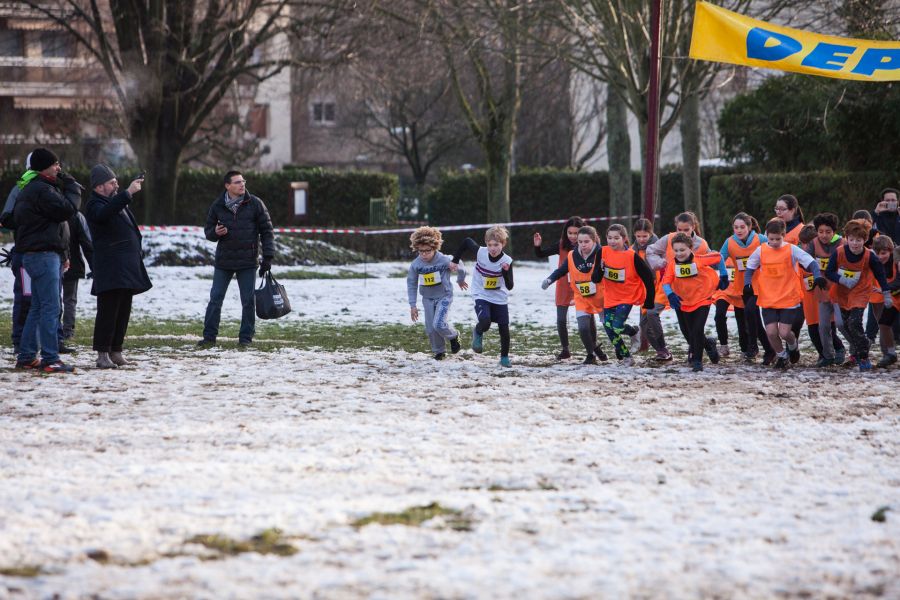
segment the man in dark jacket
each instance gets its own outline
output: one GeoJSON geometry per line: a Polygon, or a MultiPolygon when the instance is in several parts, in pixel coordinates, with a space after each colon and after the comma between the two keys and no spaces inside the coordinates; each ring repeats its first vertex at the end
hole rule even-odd
{"type": "Polygon", "coordinates": [[[31,307],[23,329],[16,369],[40,369],[47,372],[75,372],[74,368],[60,362],[57,332],[60,312],[60,268],[65,263],[69,240],[68,220],[77,212],[80,202],[79,187],[71,176],[60,173],[59,161],[55,154],[40,147],[32,153],[31,168],[38,173],[21,191],[15,203],[13,218],[16,229],[16,250],[24,254],[23,265],[31,281],[31,307]],[[40,340],[41,360],[36,359],[40,340]]]}
{"type": "Polygon", "coordinates": [[[900,194],[897,189],[887,188],[881,192],[881,202],[879,202],[874,211],[874,222],[875,228],[881,235],[885,235],[891,238],[896,246],[900,246],[900,213],[898,213],[898,197],[900,194]]]}
{"type": "Polygon", "coordinates": [[[203,337],[198,346],[215,345],[224,297],[232,278],[236,276],[238,282],[242,306],[242,314],[239,343],[243,347],[250,347],[255,331],[255,278],[257,266],[261,277],[270,270],[274,256],[274,237],[272,223],[264,203],[246,190],[246,182],[239,171],[230,171],[224,176],[225,192],[212,204],[205,227],[205,236],[211,241],[217,242],[213,283],[204,326],[203,337]],[[263,258],[261,267],[257,259],[261,245],[263,258]]]}
{"type": "Polygon", "coordinates": [[[84,279],[86,275],[85,264],[85,258],[89,267],[93,271],[93,246],[87,223],[82,213],[76,213],[68,222],[70,235],[69,254],[69,269],[65,271],[63,279],[63,332],[65,340],[74,338],[75,315],[76,311],[79,280],[84,279]]]}
{"type": "Polygon", "coordinates": [[[152,285],[144,265],[141,247],[142,236],[137,223],[128,206],[134,193],[140,190],[143,179],[133,181],[126,190],[117,194],[118,186],[115,174],[106,165],[96,165],[91,172],[92,193],[84,209],[94,249],[92,295],[97,296],[97,309],[93,339],[93,349],[98,352],[97,366],[101,368],[115,368],[132,364],[122,356],[123,345],[131,311],[133,296],[150,290],[152,285]]]}

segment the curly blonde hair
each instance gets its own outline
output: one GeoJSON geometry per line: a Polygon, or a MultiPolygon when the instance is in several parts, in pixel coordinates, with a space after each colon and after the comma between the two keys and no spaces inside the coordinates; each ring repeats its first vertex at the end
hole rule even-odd
{"type": "Polygon", "coordinates": [[[495,226],[487,230],[485,234],[485,242],[492,241],[499,241],[502,245],[506,243],[509,237],[509,233],[507,229],[503,227],[495,226]]]}
{"type": "Polygon", "coordinates": [[[437,228],[425,226],[418,229],[410,236],[411,250],[418,251],[419,246],[428,246],[437,251],[441,248],[443,241],[441,232],[437,228]]]}

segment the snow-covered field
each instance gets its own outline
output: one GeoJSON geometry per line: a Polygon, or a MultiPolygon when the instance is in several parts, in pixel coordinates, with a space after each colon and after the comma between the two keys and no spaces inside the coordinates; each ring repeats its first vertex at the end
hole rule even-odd
{"type": "MultiPolygon", "coordinates": [[[[0,370],[0,568],[41,567],[39,577],[0,577],[0,599],[306,598],[310,599],[605,598],[900,598],[900,414],[896,371],[865,374],[796,369],[785,375],[729,362],[694,376],[680,363],[666,369],[540,365],[545,357],[517,354],[513,344],[513,369],[500,370],[494,356],[468,356],[437,363],[424,353],[382,352],[326,353],[286,347],[275,352],[214,350],[196,352],[132,351],[139,366],[110,372],[91,369],[86,351],[72,359],[83,371],[68,378],[0,370]],[[203,533],[243,540],[276,526],[299,552],[287,557],[249,553],[218,560],[202,560],[208,549],[185,541],[203,533]],[[377,512],[395,512],[432,503],[461,511],[471,530],[453,531],[439,516],[416,527],[372,524],[356,529],[353,520],[377,512]],[[883,523],[870,518],[887,505],[883,523]]],[[[302,327],[305,319],[396,323],[409,320],[404,279],[381,277],[367,280],[285,281],[295,310],[287,326],[302,327]]],[[[200,318],[211,281],[196,278],[205,268],[153,268],[154,290],[134,302],[137,316],[200,318]]],[[[553,292],[539,290],[547,266],[520,264],[511,306],[514,321],[553,327],[553,292]]],[[[454,305],[454,322],[472,323],[471,296],[461,292],[454,305]]],[[[222,316],[238,317],[237,288],[232,288],[222,316]]],[[[396,272],[400,264],[368,265],[374,276],[396,272]]],[[[0,273],[0,300],[9,299],[8,270],[0,273]]],[[[94,308],[85,285],[80,307],[87,316],[94,308]]]]}

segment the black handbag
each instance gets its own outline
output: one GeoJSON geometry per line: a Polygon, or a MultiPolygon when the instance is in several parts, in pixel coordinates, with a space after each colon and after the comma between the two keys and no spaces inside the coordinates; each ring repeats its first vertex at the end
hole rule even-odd
{"type": "Polygon", "coordinates": [[[255,290],[256,312],[258,318],[266,320],[271,319],[276,319],[286,315],[291,312],[291,308],[290,303],[283,286],[277,282],[270,272],[266,272],[260,283],[260,287],[255,290]]]}

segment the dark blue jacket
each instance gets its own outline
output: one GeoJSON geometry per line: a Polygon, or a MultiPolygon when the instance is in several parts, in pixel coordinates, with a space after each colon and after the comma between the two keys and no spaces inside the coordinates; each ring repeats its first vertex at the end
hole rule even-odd
{"type": "Polygon", "coordinates": [[[266,207],[260,199],[246,191],[235,214],[227,206],[225,201],[226,191],[214,202],[210,209],[204,230],[207,239],[217,243],[215,259],[215,268],[236,270],[259,267],[258,258],[260,247],[264,258],[274,258],[274,236],[272,223],[266,207]],[[229,230],[224,236],[219,236],[214,232],[219,221],[229,230]]]}
{"type": "Polygon", "coordinates": [[[85,213],[94,247],[92,296],[113,289],[130,289],[136,294],[142,293],[150,289],[152,285],[143,263],[141,245],[142,237],[135,219],[128,206],[132,198],[129,191],[125,190],[110,199],[93,191],[85,207],[85,213]]]}

